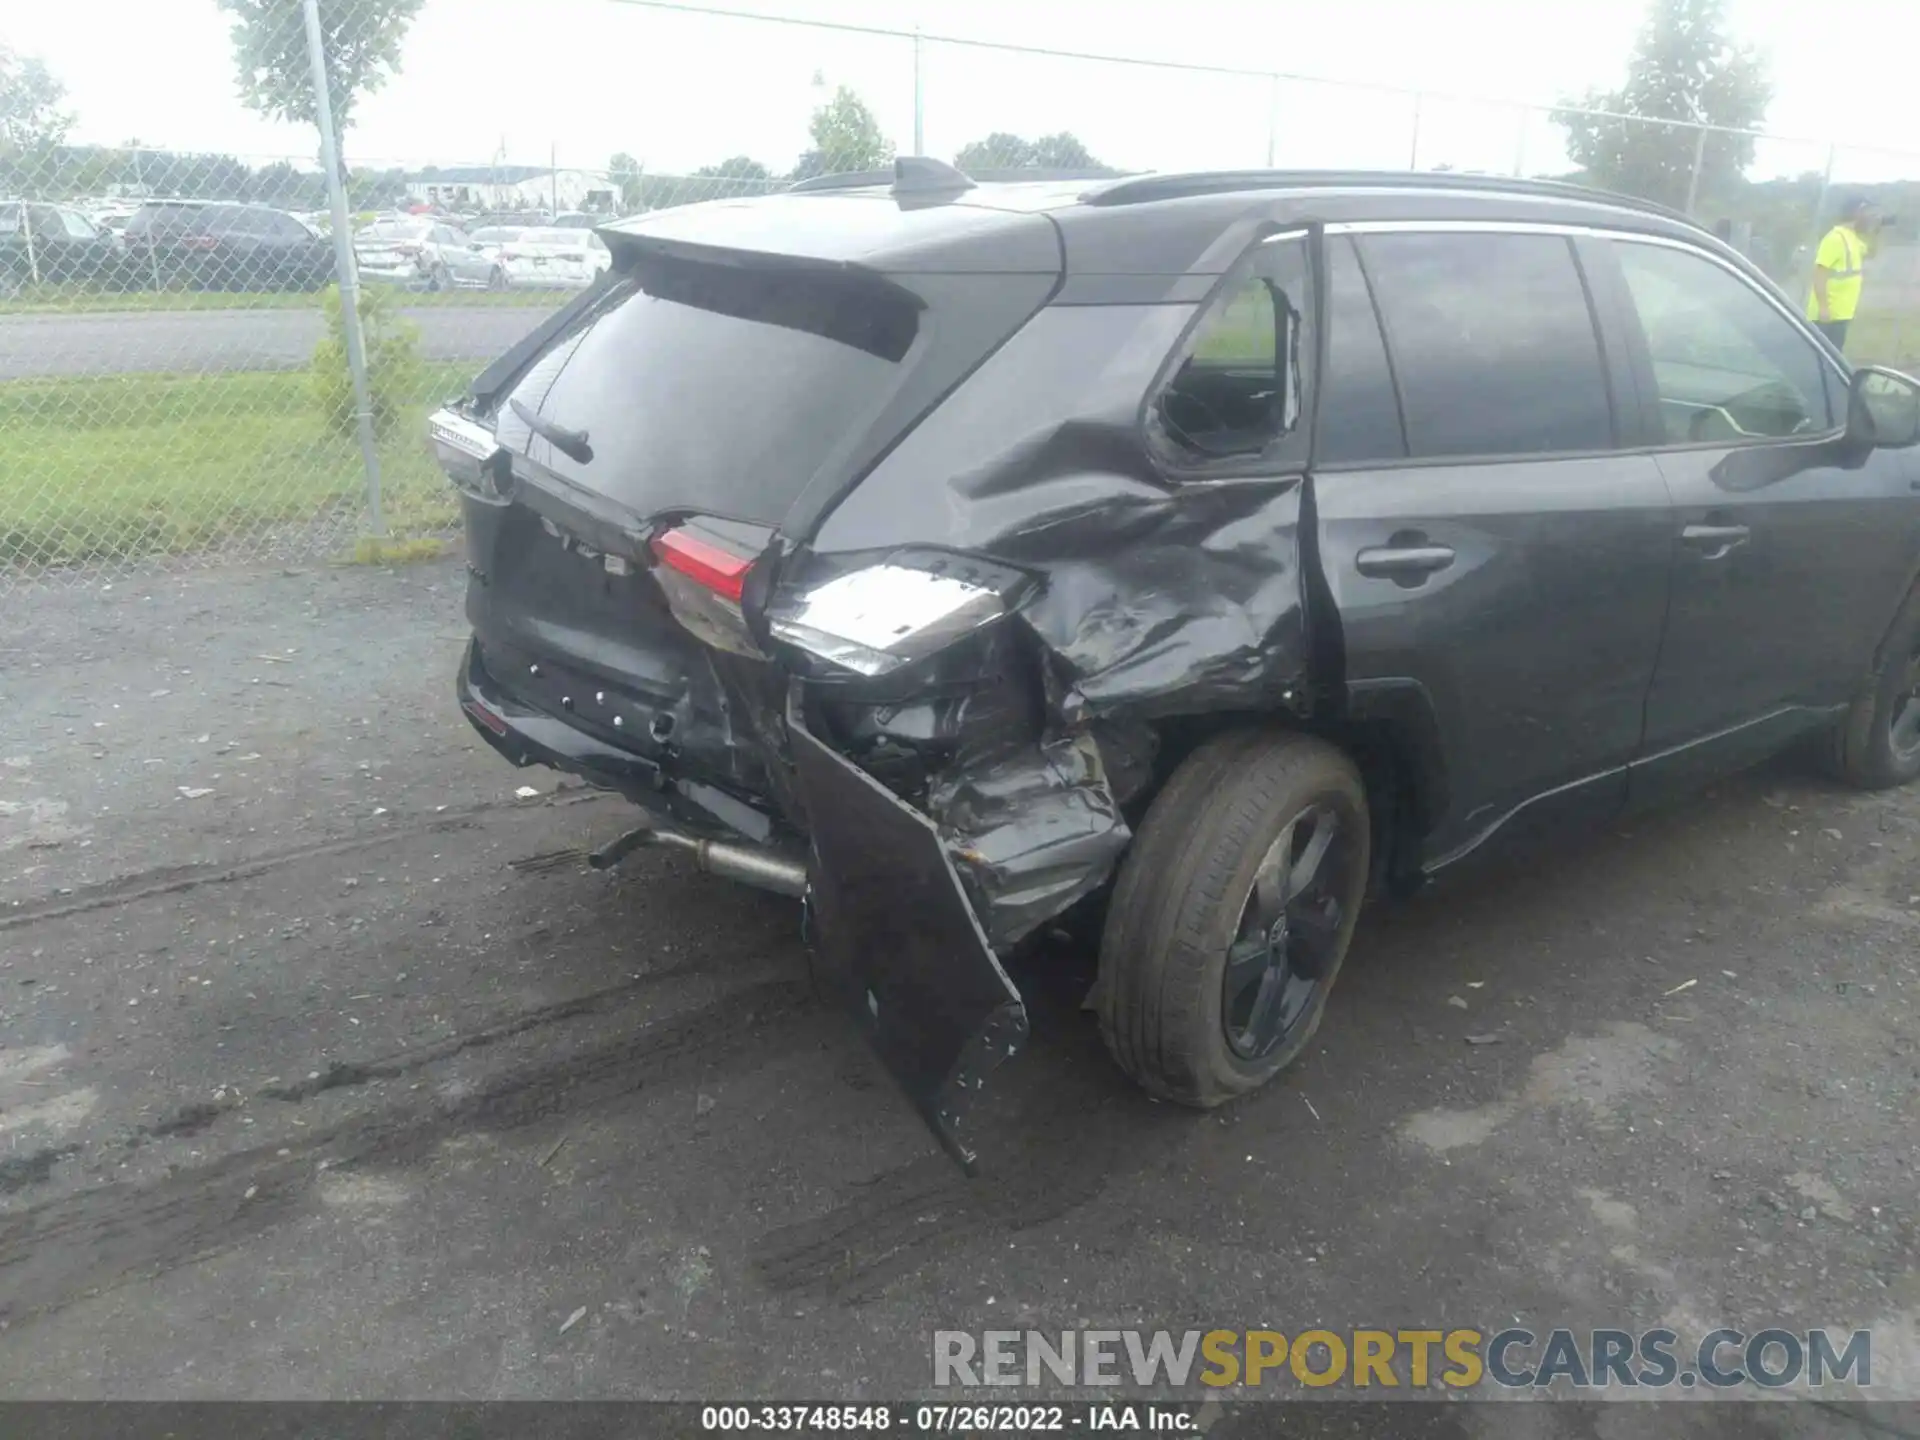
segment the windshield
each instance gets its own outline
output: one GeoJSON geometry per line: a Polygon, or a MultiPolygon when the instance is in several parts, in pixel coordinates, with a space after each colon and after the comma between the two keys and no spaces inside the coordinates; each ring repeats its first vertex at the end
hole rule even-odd
{"type": "Polygon", "coordinates": [[[901,381],[902,363],[919,328],[917,298],[884,280],[783,267],[759,268],[655,258],[643,261],[612,302],[582,329],[549,349],[513,386],[509,396],[543,419],[589,435],[592,459],[576,462],[534,436],[504,402],[497,415],[501,441],[567,480],[606,495],[643,517],[682,509],[767,524],[777,523],[811,477],[867,426],[901,381]]]}

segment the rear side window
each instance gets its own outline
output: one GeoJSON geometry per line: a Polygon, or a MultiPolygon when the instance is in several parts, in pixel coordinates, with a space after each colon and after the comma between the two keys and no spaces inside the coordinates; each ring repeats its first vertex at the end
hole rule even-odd
{"type": "Polygon", "coordinates": [[[1159,446],[1179,460],[1200,464],[1277,452],[1304,433],[1309,314],[1306,242],[1299,237],[1285,237],[1260,245],[1247,268],[1214,298],[1193,334],[1189,350],[1150,407],[1150,427],[1159,446]]]}
{"type": "Polygon", "coordinates": [[[1497,233],[1372,234],[1361,239],[1361,250],[1385,327],[1402,403],[1409,452],[1416,458],[1537,454],[1605,450],[1615,443],[1609,391],[1587,294],[1569,241],[1563,236],[1497,233]]]}
{"type": "Polygon", "coordinates": [[[1316,464],[1347,464],[1405,459],[1407,449],[1394,382],[1371,292],[1350,238],[1338,236],[1330,238],[1327,249],[1327,353],[1321,380],[1315,441],[1316,464]]]}

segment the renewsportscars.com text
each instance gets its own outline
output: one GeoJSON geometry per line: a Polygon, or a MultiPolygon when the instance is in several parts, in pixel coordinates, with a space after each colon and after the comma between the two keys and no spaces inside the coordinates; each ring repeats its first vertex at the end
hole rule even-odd
{"type": "Polygon", "coordinates": [[[1689,1341],[1673,1330],[1555,1329],[1541,1334],[1525,1329],[1409,1329],[1190,1331],[1097,1330],[1044,1332],[1032,1330],[938,1331],[933,1334],[933,1383],[937,1386],[1038,1386],[1233,1387],[1472,1388],[1489,1384],[1510,1389],[1707,1388],[1872,1386],[1872,1334],[1865,1330],[1716,1329],[1689,1341]]]}

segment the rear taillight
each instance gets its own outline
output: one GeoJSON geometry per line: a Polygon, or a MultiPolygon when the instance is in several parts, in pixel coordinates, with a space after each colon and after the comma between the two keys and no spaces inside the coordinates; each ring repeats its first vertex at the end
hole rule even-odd
{"type": "Polygon", "coordinates": [[[705,644],[754,659],[764,658],[747,627],[740,607],[745,583],[754,561],[682,527],[664,531],[650,545],[657,562],[652,574],[677,621],[705,644]]]}
{"type": "Polygon", "coordinates": [[[665,531],[653,540],[652,550],[660,562],[716,594],[737,603],[741,598],[747,573],[751,567],[752,558],[742,558],[683,529],[665,531]]]}
{"type": "Polygon", "coordinates": [[[428,420],[429,437],[441,467],[455,487],[478,500],[495,505],[507,503],[511,496],[512,482],[507,457],[491,429],[447,408],[433,413],[428,420]]]}
{"type": "Polygon", "coordinates": [[[766,611],[770,637],[837,668],[867,677],[877,677],[936,654],[1011,613],[1016,598],[1029,586],[1023,573],[984,560],[948,553],[899,551],[883,560],[818,582],[783,586],[766,611]]]}

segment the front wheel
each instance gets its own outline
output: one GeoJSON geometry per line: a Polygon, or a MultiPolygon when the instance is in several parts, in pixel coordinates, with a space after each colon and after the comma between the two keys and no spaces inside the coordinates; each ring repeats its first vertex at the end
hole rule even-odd
{"type": "Polygon", "coordinates": [[[1119,1065],[1152,1095],[1205,1109],[1257,1088],[1297,1058],[1313,1036],[1349,944],[1366,886],[1370,851],[1369,811],[1362,781],[1350,758],[1325,740],[1283,732],[1238,732],[1210,741],[1186,760],[1154,803],[1122,868],[1102,939],[1097,1005],[1103,1038],[1119,1065]]]}
{"type": "Polygon", "coordinates": [[[1916,587],[1903,603],[1877,655],[1875,666],[1833,738],[1829,769],[1843,781],[1860,789],[1884,789],[1920,779],[1920,587],[1916,587]]]}
{"type": "Polygon", "coordinates": [[[508,280],[506,274],[501,268],[496,266],[490,271],[487,282],[487,290],[494,292],[504,292],[508,287],[508,280]]]}

